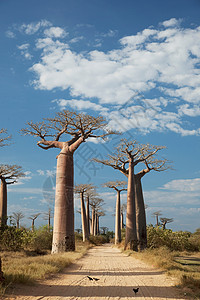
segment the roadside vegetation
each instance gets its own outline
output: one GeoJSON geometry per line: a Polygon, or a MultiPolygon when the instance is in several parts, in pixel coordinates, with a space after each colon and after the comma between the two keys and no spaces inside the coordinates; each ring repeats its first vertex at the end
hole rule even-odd
{"type": "MultiPolygon", "coordinates": [[[[200,299],[200,229],[197,229],[195,233],[185,232],[180,231],[178,232],[174,232],[171,230],[166,229],[164,230],[158,226],[151,226],[153,225],[147,227],[147,239],[148,243],[146,249],[140,252],[136,252],[129,250],[123,251],[128,255],[133,256],[133,257],[144,261],[154,267],[159,268],[166,272],[168,276],[169,275],[173,277],[177,280],[176,286],[181,289],[181,293],[183,293],[186,298],[191,299],[200,299]]],[[[120,248],[123,249],[124,239],[120,245],[120,248]]],[[[121,235],[124,236],[124,233],[121,235]]]]}
{"type": "Polygon", "coordinates": [[[2,263],[2,269],[5,280],[0,286],[0,297],[5,295],[7,287],[12,287],[13,283],[30,284],[34,284],[39,280],[44,279],[54,274],[58,273],[84,255],[90,247],[103,244],[104,243],[108,243],[114,232],[108,232],[104,235],[90,236],[90,241],[83,243],[82,238],[82,234],[75,233],[76,245],[76,250],[74,251],[55,254],[51,255],[52,239],[53,233],[50,227],[50,231],[47,225],[34,230],[34,232],[26,229],[18,229],[13,226],[6,226],[0,228],[0,256],[2,263]]]}

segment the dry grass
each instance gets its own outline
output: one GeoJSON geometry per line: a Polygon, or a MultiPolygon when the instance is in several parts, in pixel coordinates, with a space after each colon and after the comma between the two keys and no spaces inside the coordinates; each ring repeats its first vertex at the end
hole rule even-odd
{"type": "Polygon", "coordinates": [[[66,252],[61,254],[57,254],[51,255],[51,254],[36,256],[30,256],[25,252],[2,252],[0,253],[2,261],[2,270],[6,279],[4,285],[0,287],[0,295],[3,295],[5,293],[5,289],[13,283],[34,284],[38,280],[46,278],[50,275],[54,274],[59,272],[72,263],[76,260],[80,258],[88,251],[89,245],[78,242],[76,245],[76,252],[66,252]]]}
{"type": "Polygon", "coordinates": [[[164,247],[154,249],[147,249],[141,252],[125,251],[126,254],[146,262],[154,267],[159,268],[167,272],[168,275],[172,276],[177,279],[177,287],[181,288],[182,292],[191,299],[200,299],[200,253],[198,252],[192,253],[172,251],[164,247]]]}

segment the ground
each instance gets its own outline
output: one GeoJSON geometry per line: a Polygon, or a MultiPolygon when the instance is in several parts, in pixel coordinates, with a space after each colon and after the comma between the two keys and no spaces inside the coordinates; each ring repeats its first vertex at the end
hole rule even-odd
{"type": "Polygon", "coordinates": [[[182,300],[186,298],[180,296],[180,292],[174,287],[175,279],[166,276],[163,272],[152,267],[134,258],[121,253],[120,250],[108,244],[101,246],[95,247],[89,250],[87,254],[70,267],[65,269],[64,272],[54,276],[50,279],[40,282],[34,286],[27,286],[17,285],[10,295],[8,299],[27,300],[69,300],[69,299],[99,300],[110,299],[115,300],[141,299],[150,300],[154,299],[158,300],[167,299],[169,300],[178,299],[182,300]],[[132,288],[139,288],[139,292],[135,294],[132,288]],[[98,281],[90,280],[87,276],[99,279],[98,281]]]}

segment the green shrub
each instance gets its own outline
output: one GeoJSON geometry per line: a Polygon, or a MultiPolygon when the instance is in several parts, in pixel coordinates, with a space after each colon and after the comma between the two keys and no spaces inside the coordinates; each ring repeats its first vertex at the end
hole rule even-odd
{"type": "Polygon", "coordinates": [[[0,229],[0,250],[3,251],[15,251],[20,250],[23,246],[23,230],[19,229],[17,229],[14,227],[9,226],[5,226],[0,229]]]}
{"type": "Polygon", "coordinates": [[[90,242],[95,245],[100,245],[106,243],[110,242],[109,241],[108,237],[105,235],[100,235],[96,236],[90,236],[90,242]]]}
{"type": "Polygon", "coordinates": [[[152,225],[147,227],[147,247],[150,248],[159,248],[165,246],[169,248],[170,250],[181,251],[198,251],[198,247],[192,242],[191,237],[191,233],[186,231],[184,232],[182,231],[174,232],[171,230],[167,229],[163,230],[162,228],[158,227],[153,227],[152,225]]]}

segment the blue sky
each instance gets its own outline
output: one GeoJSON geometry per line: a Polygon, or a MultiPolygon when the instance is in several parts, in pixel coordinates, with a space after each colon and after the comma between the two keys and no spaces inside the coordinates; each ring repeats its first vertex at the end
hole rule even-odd
{"type": "MultiPolygon", "coordinates": [[[[199,155],[200,115],[200,3],[196,0],[167,1],[153,0],[130,1],[80,0],[74,1],[0,0],[0,72],[1,76],[0,85],[1,117],[0,128],[7,128],[13,138],[11,146],[0,149],[0,159],[2,164],[17,164],[22,166],[27,176],[8,188],[8,213],[22,210],[26,217],[22,220],[22,224],[30,226],[29,216],[36,213],[48,211],[48,207],[53,205],[53,195],[55,186],[56,150],[45,151],[36,146],[37,139],[27,136],[21,136],[19,132],[27,121],[40,121],[44,118],[53,117],[55,113],[63,109],[74,109],[95,115],[102,115],[107,119],[110,127],[120,130],[127,139],[135,139],[139,142],[167,146],[160,155],[172,161],[174,170],[158,173],[152,171],[143,178],[143,185],[145,202],[148,206],[147,213],[147,223],[155,223],[155,219],[151,216],[153,212],[160,210],[163,217],[174,218],[174,222],[167,226],[175,230],[185,230],[194,231],[199,227],[200,173],[199,155]]],[[[75,184],[91,182],[98,186],[98,192],[105,201],[106,216],[101,219],[101,225],[114,229],[114,213],[115,193],[100,186],[104,182],[117,179],[126,180],[124,176],[108,167],[96,165],[87,159],[95,156],[100,158],[110,153],[111,145],[118,145],[120,137],[116,137],[107,144],[88,142],[82,145],[75,154],[75,184]]],[[[80,216],[76,213],[75,227],[80,228],[80,216]]],[[[36,221],[36,225],[45,224],[42,214],[36,221]]],[[[80,207],[79,199],[75,199],[76,208],[80,207]]],[[[121,197],[125,203],[126,194],[121,197]]]]}

